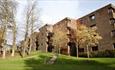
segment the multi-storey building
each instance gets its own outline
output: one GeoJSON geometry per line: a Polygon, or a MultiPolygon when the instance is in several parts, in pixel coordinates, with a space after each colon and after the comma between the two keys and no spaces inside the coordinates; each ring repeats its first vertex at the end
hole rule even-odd
{"type": "Polygon", "coordinates": [[[46,52],[48,51],[51,52],[53,47],[51,44],[51,39],[53,27],[52,25],[45,24],[47,25],[45,25],[39,29],[40,33],[39,31],[38,41],[39,40],[38,42],[39,48],[37,48],[43,51],[46,52]]]}
{"type": "Polygon", "coordinates": [[[76,20],[75,19],[71,19],[67,17],[68,18],[64,18],[64,19],[60,21],[55,24],[54,23],[53,30],[54,34],[56,31],[61,31],[65,33],[68,37],[69,38],[64,40],[67,40],[63,42],[63,45],[61,45],[61,53],[66,54],[76,55],[76,47],[75,43],[72,42],[72,36],[70,32],[71,32],[70,29],[71,28],[72,29],[76,29],[77,25],[76,20]],[[67,45],[70,43],[74,43],[71,45],[67,45]],[[71,39],[70,37],[71,35],[71,39]],[[71,46],[71,47],[70,48],[70,46],[71,46]]]}
{"type": "MultiPolygon", "coordinates": [[[[54,35],[52,34],[59,30],[63,32],[69,36],[70,34],[69,28],[75,29],[77,24],[76,25],[76,20],[75,19],[65,18],[64,19],[58,22],[52,26],[53,25],[47,25],[47,24],[40,28],[39,30],[40,30],[38,39],[39,41],[38,40],[39,49],[46,52],[49,51],[50,52],[54,49],[56,48],[52,45],[52,39],[50,38],[54,35]]],[[[69,48],[70,48],[72,53],[70,53],[76,55],[73,53],[76,53],[76,47],[77,46],[73,45],[73,49],[72,50],[69,46],[68,48],[68,43],[71,41],[69,37],[68,38],[65,42],[66,43],[62,43],[64,44],[60,46],[61,48],[61,53],[65,54],[69,54],[70,52],[69,53],[69,48]]]]}
{"type": "Polygon", "coordinates": [[[91,51],[98,51],[107,50],[111,50],[115,49],[115,7],[111,4],[108,5],[103,7],[89,14],[78,19],[79,22],[84,24],[88,26],[88,27],[95,28],[96,28],[98,33],[102,36],[102,39],[98,45],[91,48],[91,51]]]}
{"type": "MultiPolygon", "coordinates": [[[[64,45],[62,45],[61,51],[63,52],[61,53],[67,54],[76,55],[76,45],[74,41],[74,37],[72,37],[72,33],[71,29],[73,28],[74,30],[77,26],[77,22],[82,23],[80,24],[84,24],[89,27],[97,29],[97,32],[102,36],[102,40],[100,42],[97,46],[92,46],[90,49],[90,51],[97,51],[110,50],[114,50],[115,48],[115,8],[112,4],[108,4],[110,5],[107,5],[91,13],[76,20],[77,19],[74,19],[66,18],[58,22],[52,26],[46,25],[41,28],[40,27],[39,40],[40,41],[39,44],[40,47],[38,48],[44,51],[48,51],[49,40],[47,40],[51,38],[48,38],[48,33],[53,31],[54,34],[56,30],[60,30],[64,32],[68,35],[68,39],[64,45]],[[49,28],[50,30],[47,29],[49,28]]],[[[79,52],[86,52],[86,47],[79,47],[79,52]]]]}

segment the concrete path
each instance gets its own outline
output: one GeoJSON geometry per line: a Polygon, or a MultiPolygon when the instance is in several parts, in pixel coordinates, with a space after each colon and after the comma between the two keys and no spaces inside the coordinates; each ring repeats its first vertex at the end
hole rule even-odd
{"type": "Polygon", "coordinates": [[[54,64],[57,58],[58,57],[54,55],[46,64],[54,64]]]}

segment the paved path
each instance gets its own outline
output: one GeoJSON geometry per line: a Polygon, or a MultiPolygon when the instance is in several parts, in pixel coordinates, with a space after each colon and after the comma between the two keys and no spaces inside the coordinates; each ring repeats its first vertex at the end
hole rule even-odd
{"type": "Polygon", "coordinates": [[[54,55],[46,64],[54,64],[57,58],[58,57],[54,55]]]}

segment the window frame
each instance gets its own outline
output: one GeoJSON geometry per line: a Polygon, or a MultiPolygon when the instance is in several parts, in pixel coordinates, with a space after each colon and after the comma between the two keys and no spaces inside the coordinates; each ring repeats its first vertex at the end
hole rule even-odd
{"type": "Polygon", "coordinates": [[[96,18],[95,14],[93,14],[89,16],[89,19],[92,21],[94,21],[96,18]]]}
{"type": "Polygon", "coordinates": [[[92,51],[98,51],[99,49],[98,45],[92,47],[92,51]]]}

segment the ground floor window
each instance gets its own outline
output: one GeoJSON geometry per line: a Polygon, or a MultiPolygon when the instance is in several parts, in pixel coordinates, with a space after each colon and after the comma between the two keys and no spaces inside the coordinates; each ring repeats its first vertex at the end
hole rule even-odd
{"type": "Polygon", "coordinates": [[[94,46],[93,48],[92,46],[92,51],[98,51],[98,46],[94,46]]]}
{"type": "Polygon", "coordinates": [[[79,48],[79,52],[84,52],[84,48],[79,48]]]}
{"type": "Polygon", "coordinates": [[[113,47],[115,50],[115,43],[113,43],[113,47]]]}

